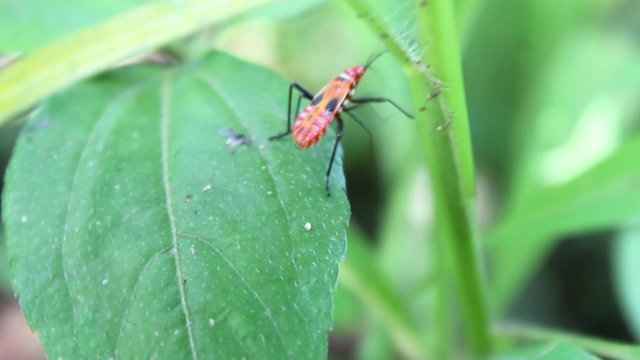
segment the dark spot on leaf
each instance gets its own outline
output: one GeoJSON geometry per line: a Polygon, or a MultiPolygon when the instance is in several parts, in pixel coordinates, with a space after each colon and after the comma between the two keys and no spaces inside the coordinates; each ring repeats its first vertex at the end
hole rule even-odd
{"type": "Polygon", "coordinates": [[[243,144],[250,145],[252,144],[252,139],[248,137],[243,134],[239,133],[234,130],[230,128],[225,128],[220,130],[220,135],[227,138],[226,144],[232,149],[232,154],[235,150],[235,148],[243,144]]]}

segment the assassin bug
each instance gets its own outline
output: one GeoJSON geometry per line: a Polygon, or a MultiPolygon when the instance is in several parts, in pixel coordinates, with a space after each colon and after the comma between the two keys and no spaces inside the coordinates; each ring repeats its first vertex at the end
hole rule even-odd
{"type": "Polygon", "coordinates": [[[337,148],[343,132],[342,113],[349,115],[354,120],[371,136],[371,131],[366,124],[349,111],[362,104],[388,102],[409,118],[414,119],[411,115],[391,100],[387,98],[375,97],[356,99],[352,97],[359,82],[371,64],[385,52],[381,52],[370,58],[364,66],[355,66],[347,68],[344,72],[334,78],[314,96],[310,91],[297,82],[292,82],[289,88],[289,96],[287,118],[287,130],[269,138],[269,141],[283,137],[293,132],[293,140],[298,148],[306,148],[315,144],[323,137],[335,117],[337,124],[337,130],[334,144],[326,175],[325,187],[327,196],[330,196],[329,179],[337,148]],[[300,92],[297,102],[296,109],[299,113],[291,129],[291,110],[293,92],[294,88],[300,92]],[[300,104],[303,97],[311,101],[301,112],[300,104]],[[351,107],[347,107],[349,102],[357,104],[351,107]]]}

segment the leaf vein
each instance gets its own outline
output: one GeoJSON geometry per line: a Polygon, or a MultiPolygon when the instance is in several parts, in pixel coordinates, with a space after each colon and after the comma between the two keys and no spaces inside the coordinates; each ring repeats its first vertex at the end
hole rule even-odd
{"type": "Polygon", "coordinates": [[[183,279],[185,278],[183,273],[178,243],[178,233],[176,216],[173,211],[172,192],[169,176],[169,123],[171,118],[170,113],[170,103],[171,99],[170,84],[170,76],[166,76],[162,83],[160,96],[161,102],[161,116],[160,120],[161,136],[161,154],[163,186],[165,192],[167,216],[170,224],[172,241],[172,252],[174,259],[176,270],[177,281],[182,309],[185,317],[185,322],[188,338],[193,360],[198,360],[192,326],[191,316],[186,299],[186,294],[183,279]]]}
{"type": "MultiPolygon", "coordinates": [[[[69,231],[69,216],[71,212],[73,201],[76,196],[74,190],[78,181],[81,165],[88,155],[89,150],[100,133],[99,129],[102,129],[99,125],[108,120],[112,122],[116,120],[113,116],[118,105],[127,99],[132,97],[141,89],[140,85],[130,87],[123,91],[121,96],[113,97],[111,101],[107,103],[103,111],[91,129],[77,162],[71,182],[68,196],[66,212],[64,217],[63,232],[60,246],[61,264],[65,284],[67,284],[66,288],[70,299],[74,320],[76,316],[76,308],[73,304],[73,297],[69,280],[70,274],[65,261],[66,255],[67,240],[69,231]]],[[[77,342],[75,326],[73,328],[74,334],[73,338],[81,352],[83,347],[77,342]]]]}
{"type": "Polygon", "coordinates": [[[119,332],[116,339],[115,346],[115,359],[121,358],[118,353],[119,345],[120,340],[125,328],[130,311],[133,305],[133,301],[137,292],[139,284],[147,270],[156,259],[158,257],[164,253],[172,249],[173,247],[169,246],[155,253],[145,264],[139,274],[133,289],[131,293],[130,300],[127,306],[123,315],[119,332]]]}
{"type": "Polygon", "coordinates": [[[201,242],[212,249],[225,263],[232,271],[246,288],[251,292],[263,308],[267,317],[278,335],[280,341],[284,348],[288,350],[289,349],[286,345],[282,332],[273,316],[270,308],[264,301],[259,294],[243,276],[229,259],[223,254],[219,248],[205,238],[195,235],[180,233],[181,236],[187,237],[201,242]]]}
{"type": "MultiPolygon", "coordinates": [[[[291,251],[290,256],[294,270],[296,279],[296,287],[300,288],[302,286],[303,282],[300,275],[300,270],[295,257],[296,250],[292,226],[292,218],[288,211],[277,185],[276,178],[271,168],[264,159],[264,155],[259,158],[263,160],[265,168],[269,173],[270,177],[273,182],[276,195],[281,207],[282,211],[287,219],[287,222],[289,226],[289,242],[291,251]]],[[[205,74],[200,73],[196,76],[205,83],[212,91],[225,100],[225,104],[231,104],[231,100],[227,97],[224,96],[217,81],[216,81],[205,74]]],[[[234,109],[228,106],[229,110],[233,113],[238,121],[243,127],[245,132],[249,131],[248,127],[234,109]]],[[[295,303],[293,306],[302,319],[306,329],[309,330],[308,325],[308,321],[304,315],[299,309],[295,303]]]]}

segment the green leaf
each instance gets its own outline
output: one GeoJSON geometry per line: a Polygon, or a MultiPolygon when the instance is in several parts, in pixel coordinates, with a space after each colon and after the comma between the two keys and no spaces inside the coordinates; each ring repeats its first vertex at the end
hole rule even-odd
{"type": "MultiPolygon", "coordinates": [[[[584,350],[608,359],[633,360],[640,358],[640,347],[634,345],[572,333],[530,326],[516,325],[503,325],[496,328],[496,336],[510,342],[516,341],[523,342],[543,344],[551,344],[543,347],[538,346],[513,350],[508,357],[499,357],[499,359],[511,359],[515,358],[520,359],[538,359],[536,356],[560,356],[551,358],[553,359],[557,358],[564,359],[583,359],[587,355],[584,350]],[[515,354],[522,354],[527,356],[515,356],[515,354]]],[[[593,356],[589,355],[588,359],[593,359],[593,356]]],[[[548,359],[545,357],[540,357],[543,359],[548,359]]]]}
{"type": "Polygon", "coordinates": [[[637,154],[640,149],[640,139],[635,134],[631,119],[637,117],[640,94],[637,90],[640,79],[640,54],[635,47],[623,45],[629,40],[618,41],[615,35],[586,32],[568,36],[550,55],[548,51],[539,52],[548,58],[544,71],[540,71],[530,88],[529,97],[515,116],[518,121],[518,130],[513,132],[517,150],[505,152],[513,164],[511,178],[502,215],[486,236],[493,259],[495,309],[502,312],[526,279],[563,236],[627,224],[629,220],[637,218],[640,195],[637,184],[640,179],[640,168],[637,164],[637,154]],[[594,75],[584,77],[585,72],[594,75]]]}
{"type": "Polygon", "coordinates": [[[380,267],[376,264],[375,259],[363,236],[359,231],[351,229],[349,233],[349,251],[344,263],[342,264],[340,281],[343,286],[351,291],[366,308],[372,312],[377,318],[382,320],[398,348],[407,359],[420,359],[425,357],[425,350],[418,335],[418,327],[408,310],[408,305],[393,287],[391,283],[380,267]]]}
{"type": "Polygon", "coordinates": [[[635,335],[635,339],[640,339],[640,287],[638,287],[638,274],[640,274],[640,231],[637,226],[626,229],[620,234],[613,248],[613,260],[616,290],[622,311],[626,314],[625,319],[628,325],[635,335]]]}
{"type": "Polygon", "coordinates": [[[97,73],[130,56],[154,49],[169,42],[186,36],[215,23],[227,21],[257,7],[276,3],[276,0],[250,0],[230,3],[220,0],[186,0],[179,2],[164,0],[142,5],[122,14],[59,39],[30,53],[5,70],[0,73],[0,125],[10,117],[26,109],[56,91],[97,73]]]}
{"type": "Polygon", "coordinates": [[[9,265],[7,259],[6,249],[6,245],[4,237],[4,228],[0,226],[0,291],[3,291],[7,293],[11,293],[11,289],[9,275],[9,265]]]}
{"type": "Polygon", "coordinates": [[[300,152],[288,138],[270,142],[267,138],[285,128],[288,83],[282,78],[257,67],[217,53],[202,62],[175,68],[148,68],[124,69],[70,89],[46,102],[21,134],[8,172],[3,209],[13,281],[27,319],[39,335],[50,358],[301,358],[326,358],[327,329],[331,327],[332,292],[337,283],[338,264],[345,254],[348,210],[340,151],[331,175],[332,197],[325,196],[324,175],[333,143],[332,131],[317,146],[300,152]],[[230,150],[220,132],[229,133],[229,128],[254,140],[230,150]]]}
{"type": "Polygon", "coordinates": [[[546,345],[539,345],[517,349],[506,354],[489,358],[492,360],[570,360],[596,360],[599,358],[590,354],[579,348],[574,347],[570,345],[559,343],[554,343],[546,345]]]}
{"type": "Polygon", "coordinates": [[[636,137],[626,143],[605,159],[574,180],[548,189],[526,205],[511,213],[487,235],[487,242],[495,258],[495,295],[498,302],[498,308],[503,308],[526,273],[530,268],[532,259],[540,259],[535,255],[547,250],[558,236],[580,231],[588,231],[623,224],[636,218],[640,210],[640,192],[637,187],[640,182],[640,167],[636,161],[640,148],[640,137],[636,137]]]}
{"type": "Polygon", "coordinates": [[[22,2],[8,1],[0,1],[0,52],[15,51],[29,51],[60,36],[106,18],[140,3],[147,2],[142,0],[132,1],[119,0],[105,1],[77,0],[66,1],[54,0],[50,1],[44,0],[31,0],[22,2]]]}

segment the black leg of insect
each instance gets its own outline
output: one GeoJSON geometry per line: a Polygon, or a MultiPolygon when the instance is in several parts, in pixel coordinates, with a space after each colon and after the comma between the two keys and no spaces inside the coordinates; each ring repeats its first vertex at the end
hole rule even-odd
{"type": "Polygon", "coordinates": [[[357,99],[351,99],[351,102],[356,104],[377,103],[387,102],[392,105],[405,115],[407,117],[411,119],[415,118],[409,113],[393,101],[391,99],[385,98],[359,98],[357,99]]]}
{"type": "Polygon", "coordinates": [[[329,178],[338,144],[343,133],[343,123],[339,112],[344,111],[366,130],[371,137],[371,132],[365,124],[352,114],[349,114],[346,106],[350,100],[356,104],[351,109],[360,104],[375,102],[389,102],[410,118],[413,117],[394,102],[385,98],[375,98],[353,99],[351,97],[357,85],[369,66],[384,52],[382,52],[369,59],[366,65],[349,67],[342,73],[335,77],[321,90],[315,96],[300,84],[295,82],[290,85],[287,120],[287,130],[269,138],[271,140],[279,138],[292,133],[295,146],[302,149],[315,145],[326,133],[334,118],[338,123],[338,129],[326,176],[326,193],[330,196],[329,183],[329,178]],[[298,97],[297,108],[298,114],[293,124],[291,120],[292,101],[294,87],[302,94],[298,97]],[[300,112],[300,104],[303,97],[311,101],[300,112]]]}
{"type": "Polygon", "coordinates": [[[347,115],[350,117],[366,131],[369,137],[370,146],[370,150],[372,153],[373,149],[373,140],[372,133],[368,126],[361,120],[352,113],[350,112],[357,107],[359,106],[357,105],[348,108],[344,108],[342,112],[342,113],[347,115]]]}
{"type": "Polygon", "coordinates": [[[269,137],[269,140],[277,139],[285,136],[291,133],[291,108],[293,92],[294,87],[300,92],[297,102],[296,111],[296,115],[300,110],[300,106],[302,98],[305,98],[309,100],[313,100],[313,93],[312,93],[302,85],[296,82],[290,83],[289,94],[288,108],[287,121],[287,127],[286,131],[280,133],[274,136],[269,137]]]}
{"type": "Polygon", "coordinates": [[[331,157],[330,159],[328,168],[326,174],[325,188],[327,196],[330,196],[329,182],[330,176],[331,171],[334,160],[338,145],[342,136],[343,132],[343,122],[339,115],[335,117],[337,124],[337,130],[331,157]]]}

